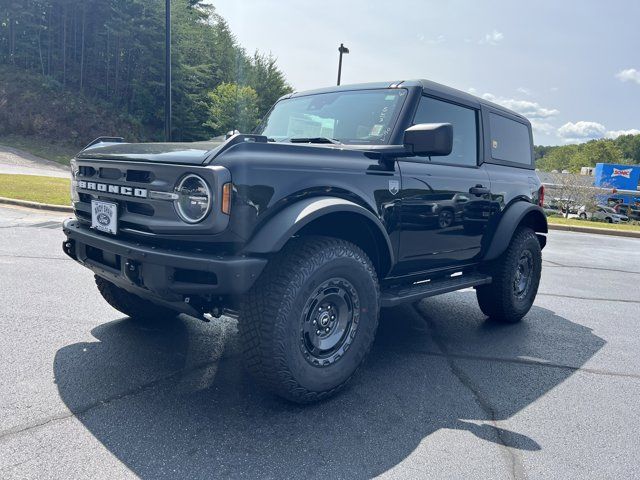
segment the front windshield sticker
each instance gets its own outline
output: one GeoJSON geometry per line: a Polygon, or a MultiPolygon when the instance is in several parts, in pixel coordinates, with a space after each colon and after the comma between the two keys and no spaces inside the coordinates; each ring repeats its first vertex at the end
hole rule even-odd
{"type": "Polygon", "coordinates": [[[372,127],[370,135],[372,136],[376,136],[376,137],[380,136],[384,126],[383,124],[377,124],[372,127]]]}

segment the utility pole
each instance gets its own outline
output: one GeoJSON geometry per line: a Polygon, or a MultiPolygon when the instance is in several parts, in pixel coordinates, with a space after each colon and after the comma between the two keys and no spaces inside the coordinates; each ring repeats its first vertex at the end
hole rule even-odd
{"type": "Polygon", "coordinates": [[[166,19],[165,32],[165,141],[170,142],[171,140],[171,105],[172,101],[171,96],[171,23],[170,0],[165,0],[165,15],[166,19]]]}
{"type": "Polygon", "coordinates": [[[337,85],[339,86],[341,81],[341,77],[342,61],[343,54],[348,54],[350,50],[341,43],[339,49],[339,59],[338,72],[337,85]]]}

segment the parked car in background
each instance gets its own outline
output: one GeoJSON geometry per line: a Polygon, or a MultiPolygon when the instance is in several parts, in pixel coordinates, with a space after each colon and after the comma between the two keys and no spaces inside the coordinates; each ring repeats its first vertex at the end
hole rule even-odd
{"type": "Polygon", "coordinates": [[[616,212],[620,214],[628,216],[630,220],[640,221],[640,207],[619,203],[613,207],[616,212]]]}
{"type": "Polygon", "coordinates": [[[615,223],[628,222],[630,217],[616,212],[614,208],[602,205],[597,205],[593,211],[589,211],[585,206],[580,207],[578,214],[581,219],[591,219],[603,221],[609,223],[615,223]]]}

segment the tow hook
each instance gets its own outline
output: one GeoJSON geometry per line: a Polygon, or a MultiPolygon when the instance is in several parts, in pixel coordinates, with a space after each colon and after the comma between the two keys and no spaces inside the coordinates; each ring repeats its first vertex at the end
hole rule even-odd
{"type": "Polygon", "coordinates": [[[139,286],[141,282],[140,273],[140,265],[136,262],[132,260],[127,260],[125,263],[125,267],[124,272],[125,276],[133,283],[139,286]]]}
{"type": "Polygon", "coordinates": [[[66,254],[73,259],[76,260],[75,245],[75,241],[71,239],[68,239],[63,242],[63,250],[65,254],[66,254]]]}

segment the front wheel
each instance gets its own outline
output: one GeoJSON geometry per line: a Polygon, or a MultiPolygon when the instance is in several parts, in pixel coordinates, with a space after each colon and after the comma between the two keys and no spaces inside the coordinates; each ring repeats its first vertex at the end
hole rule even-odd
{"type": "Polygon", "coordinates": [[[292,240],[271,262],[244,300],[239,323],[239,327],[247,369],[258,382],[277,395],[298,403],[308,403],[320,400],[334,394],[344,386],[362,363],[373,342],[378,323],[379,301],[379,289],[375,270],[366,254],[358,247],[346,241],[322,237],[308,237],[292,240]]]}
{"type": "Polygon", "coordinates": [[[447,228],[451,226],[454,222],[454,212],[448,209],[443,209],[440,213],[438,217],[438,224],[441,229],[447,228]]]}
{"type": "Polygon", "coordinates": [[[488,266],[488,270],[493,279],[491,284],[476,287],[477,298],[482,312],[491,318],[495,320],[507,323],[514,323],[520,321],[530,309],[535,299],[540,281],[542,262],[540,244],[534,232],[529,228],[520,228],[515,233],[507,249],[501,257],[488,266]]]}

